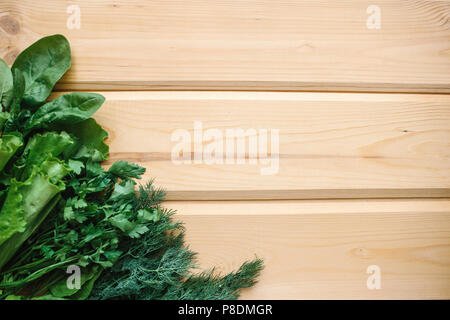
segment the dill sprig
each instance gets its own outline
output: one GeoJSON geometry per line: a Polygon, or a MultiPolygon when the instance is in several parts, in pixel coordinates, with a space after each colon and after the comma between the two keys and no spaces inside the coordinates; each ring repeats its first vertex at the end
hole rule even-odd
{"type": "Polygon", "coordinates": [[[253,286],[263,267],[263,262],[259,259],[244,263],[237,271],[224,275],[217,274],[214,269],[197,273],[193,272],[197,267],[195,253],[185,246],[183,225],[179,222],[174,222],[171,217],[176,211],[163,209],[159,206],[165,194],[162,189],[154,189],[152,180],[147,185],[139,187],[139,206],[157,208],[162,211],[160,218],[147,233],[137,240],[129,238],[121,243],[121,248],[128,248],[125,254],[121,256],[111,269],[101,275],[92,292],[90,299],[123,299],[164,300],[219,300],[238,299],[241,289],[253,286]]]}

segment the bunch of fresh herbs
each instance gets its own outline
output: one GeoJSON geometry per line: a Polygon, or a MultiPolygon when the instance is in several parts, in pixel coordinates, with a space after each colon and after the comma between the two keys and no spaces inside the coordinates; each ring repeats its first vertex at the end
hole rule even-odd
{"type": "Polygon", "coordinates": [[[61,34],[43,38],[29,47],[18,56],[11,68],[0,58],[0,298],[7,299],[236,299],[241,288],[252,287],[263,266],[261,259],[246,263],[236,272],[223,276],[216,275],[214,271],[195,273],[195,254],[185,246],[183,225],[172,220],[174,212],[161,207],[164,191],[154,187],[152,182],[137,187],[136,180],[140,180],[145,168],[123,161],[115,162],[107,171],[99,164],[108,157],[108,146],[104,143],[107,133],[91,116],[102,106],[104,98],[99,94],[78,92],[61,95],[52,101],[47,100],[56,83],[71,66],[70,45],[61,34]],[[67,286],[67,268],[74,265],[81,268],[80,288],[67,286]]]}

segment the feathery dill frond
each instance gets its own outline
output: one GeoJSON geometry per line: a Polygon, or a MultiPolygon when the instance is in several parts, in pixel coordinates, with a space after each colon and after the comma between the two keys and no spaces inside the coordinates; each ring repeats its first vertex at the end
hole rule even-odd
{"type": "Polygon", "coordinates": [[[244,263],[236,272],[232,272],[224,276],[214,274],[214,269],[210,271],[201,273],[197,275],[192,275],[180,285],[170,287],[166,294],[160,299],[167,300],[233,300],[239,298],[242,288],[247,288],[252,286],[257,282],[257,278],[263,269],[263,260],[257,259],[253,261],[244,263]]]}
{"type": "Polygon", "coordinates": [[[124,253],[114,265],[98,279],[90,297],[95,300],[111,299],[170,300],[205,300],[238,299],[242,288],[247,288],[255,284],[258,276],[263,268],[263,262],[259,259],[245,263],[236,271],[223,276],[215,273],[215,269],[195,274],[191,271],[196,267],[196,254],[186,247],[184,241],[184,228],[181,222],[173,222],[172,217],[176,211],[164,209],[159,206],[164,197],[164,191],[153,187],[153,180],[146,185],[140,187],[137,204],[138,208],[157,208],[160,213],[159,219],[150,226],[148,231],[139,238],[135,239],[129,238],[120,243],[120,248],[124,253]]]}
{"type": "Polygon", "coordinates": [[[140,185],[138,195],[139,202],[141,208],[145,208],[154,207],[162,203],[166,195],[166,191],[162,188],[154,186],[154,179],[152,179],[144,185],[140,185]]]}

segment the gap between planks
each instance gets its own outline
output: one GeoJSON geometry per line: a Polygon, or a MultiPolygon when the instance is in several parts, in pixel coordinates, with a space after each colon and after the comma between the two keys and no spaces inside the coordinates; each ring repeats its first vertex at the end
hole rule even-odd
{"type": "Polygon", "coordinates": [[[343,214],[352,214],[359,213],[363,214],[372,213],[408,213],[408,214],[429,212],[438,213],[445,213],[450,215],[450,198],[442,198],[438,199],[434,198],[414,199],[404,198],[406,199],[325,199],[303,200],[239,200],[235,201],[209,200],[191,200],[187,201],[181,200],[168,200],[163,203],[163,206],[177,211],[179,216],[206,215],[288,215],[343,214]]]}

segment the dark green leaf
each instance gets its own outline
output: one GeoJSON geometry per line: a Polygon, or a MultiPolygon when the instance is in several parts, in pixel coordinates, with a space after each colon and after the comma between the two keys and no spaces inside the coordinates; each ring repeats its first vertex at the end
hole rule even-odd
{"type": "Polygon", "coordinates": [[[100,107],[104,101],[104,97],[98,94],[93,93],[75,92],[61,96],[51,102],[45,104],[36,111],[25,125],[25,129],[30,131],[35,129],[48,128],[54,126],[62,125],[66,126],[79,123],[91,117],[100,107]]]}
{"type": "Polygon", "coordinates": [[[117,161],[109,168],[108,172],[121,178],[122,179],[132,178],[141,179],[141,175],[145,173],[146,169],[136,164],[131,163],[126,161],[117,161]]]}
{"type": "Polygon", "coordinates": [[[0,111],[8,110],[13,97],[13,77],[10,69],[8,65],[0,58],[0,111]]]}
{"type": "Polygon", "coordinates": [[[109,153],[109,148],[104,141],[108,136],[107,132],[92,118],[81,122],[76,125],[65,128],[65,130],[77,138],[76,143],[70,148],[66,149],[65,156],[80,159],[90,159],[91,161],[98,162],[106,160],[109,153]]]}
{"type": "Polygon", "coordinates": [[[20,70],[25,80],[25,92],[24,99],[25,103],[31,106],[42,104],[47,98],[51,92],[55,84],[64,74],[70,68],[71,60],[70,45],[65,37],[61,35],[53,35],[41,39],[34,43],[22,52],[16,59],[11,70],[20,70]]]}

